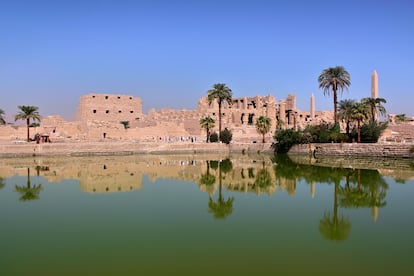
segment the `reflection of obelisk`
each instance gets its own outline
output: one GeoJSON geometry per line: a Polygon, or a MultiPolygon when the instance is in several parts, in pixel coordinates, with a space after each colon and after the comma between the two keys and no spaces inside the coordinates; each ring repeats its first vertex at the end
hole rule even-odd
{"type": "Polygon", "coordinates": [[[376,71],[374,70],[372,74],[371,81],[371,98],[378,98],[378,76],[376,71]]]}
{"type": "Polygon", "coordinates": [[[313,119],[315,118],[315,103],[314,94],[312,93],[310,100],[310,118],[313,119]]]}

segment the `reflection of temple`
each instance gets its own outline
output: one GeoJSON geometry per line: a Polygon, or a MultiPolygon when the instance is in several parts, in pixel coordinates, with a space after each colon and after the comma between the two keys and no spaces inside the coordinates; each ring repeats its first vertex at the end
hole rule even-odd
{"type": "MultiPolygon", "coordinates": [[[[216,181],[209,187],[200,183],[202,175],[206,173],[207,167],[207,161],[217,159],[218,155],[210,156],[206,155],[190,156],[185,155],[169,156],[137,156],[112,156],[92,157],[50,158],[46,157],[38,159],[9,159],[7,163],[0,163],[0,176],[27,175],[27,166],[36,167],[30,171],[33,176],[38,175],[51,182],[59,182],[65,179],[72,179],[79,180],[81,190],[89,193],[124,192],[142,188],[143,177],[147,176],[153,182],[160,178],[175,179],[199,183],[200,190],[213,194],[218,188],[219,168],[210,168],[209,173],[215,177],[216,181]],[[36,168],[48,168],[46,169],[36,170],[36,168]]],[[[285,190],[290,194],[294,194],[296,187],[295,181],[276,178],[270,156],[259,156],[239,155],[231,159],[232,170],[222,174],[222,184],[228,191],[234,191],[272,194],[278,189],[285,190]],[[259,179],[260,175],[266,175],[265,182],[259,179]]]]}

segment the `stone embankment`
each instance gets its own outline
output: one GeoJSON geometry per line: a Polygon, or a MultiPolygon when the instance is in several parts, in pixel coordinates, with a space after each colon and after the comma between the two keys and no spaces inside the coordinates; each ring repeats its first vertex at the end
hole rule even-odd
{"type": "Polygon", "coordinates": [[[357,144],[359,143],[322,143],[320,144],[306,144],[293,146],[289,152],[291,154],[311,154],[316,157],[321,156],[353,156],[370,157],[413,158],[414,156],[414,143],[375,143],[371,144],[365,143],[357,144]]]}
{"type": "Polygon", "coordinates": [[[238,143],[228,145],[219,143],[203,143],[199,142],[195,143],[186,142],[166,143],[145,143],[123,142],[116,142],[106,141],[104,142],[83,142],[43,143],[37,144],[34,142],[18,144],[10,143],[0,143],[0,156],[7,157],[34,156],[43,156],[66,155],[72,156],[93,155],[117,155],[140,154],[163,154],[210,153],[274,153],[270,143],[238,143]]]}

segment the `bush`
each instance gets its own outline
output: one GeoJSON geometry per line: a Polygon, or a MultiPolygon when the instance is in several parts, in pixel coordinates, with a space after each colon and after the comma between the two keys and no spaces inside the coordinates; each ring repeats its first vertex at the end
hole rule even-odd
{"type": "Polygon", "coordinates": [[[384,130],[387,128],[388,124],[384,123],[371,122],[367,124],[364,124],[361,128],[361,142],[366,143],[376,143],[384,130]]]}
{"type": "Polygon", "coordinates": [[[210,136],[210,141],[211,143],[218,142],[218,134],[215,132],[213,132],[210,136]]]}
{"type": "Polygon", "coordinates": [[[226,143],[224,144],[229,144],[231,142],[232,138],[232,134],[226,127],[220,134],[220,138],[221,142],[226,143]]]}
{"type": "Polygon", "coordinates": [[[304,133],[291,129],[287,129],[283,130],[280,130],[275,132],[274,139],[278,142],[274,145],[276,153],[287,153],[294,144],[298,144],[302,143],[303,139],[302,140],[303,134],[304,133]]]}

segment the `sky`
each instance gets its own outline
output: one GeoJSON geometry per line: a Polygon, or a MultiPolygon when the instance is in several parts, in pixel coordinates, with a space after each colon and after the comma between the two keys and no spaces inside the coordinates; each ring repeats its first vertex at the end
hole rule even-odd
{"type": "Polygon", "coordinates": [[[413,116],[414,89],[409,80],[414,77],[414,0],[350,0],[346,1],[302,0],[271,1],[261,0],[100,0],[41,1],[0,0],[0,109],[4,109],[7,122],[14,122],[14,115],[18,113],[18,105],[38,106],[41,116],[59,115],[68,120],[75,119],[80,96],[92,93],[103,93],[131,95],[142,99],[144,113],[153,108],[195,109],[199,100],[216,83],[224,83],[233,91],[233,97],[246,97],[273,95],[278,101],[293,92],[297,97],[297,109],[309,112],[311,93],[315,95],[316,111],[333,110],[333,97],[324,95],[318,87],[318,77],[325,68],[343,66],[351,74],[351,85],[337,100],[371,97],[371,74],[376,69],[379,80],[379,97],[387,99],[385,106],[388,112],[413,116]]]}

